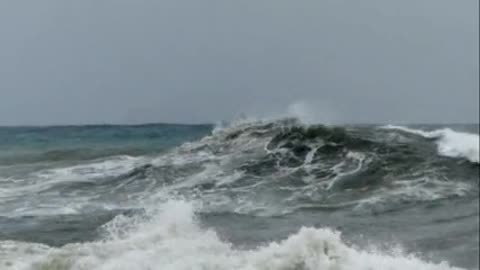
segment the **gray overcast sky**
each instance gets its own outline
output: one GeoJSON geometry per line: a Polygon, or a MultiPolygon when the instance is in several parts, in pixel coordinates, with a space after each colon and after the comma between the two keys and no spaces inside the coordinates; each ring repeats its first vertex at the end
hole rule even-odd
{"type": "Polygon", "coordinates": [[[280,0],[105,0],[59,1],[13,0],[0,2],[0,125],[169,122],[208,122],[229,118],[240,113],[268,115],[285,112],[290,104],[302,101],[310,106],[307,111],[342,122],[479,122],[478,0],[308,0],[302,1],[280,0]]]}

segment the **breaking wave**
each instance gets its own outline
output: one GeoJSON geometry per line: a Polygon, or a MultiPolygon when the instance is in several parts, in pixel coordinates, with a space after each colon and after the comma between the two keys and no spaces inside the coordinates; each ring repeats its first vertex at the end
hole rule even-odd
{"type": "Polygon", "coordinates": [[[417,269],[430,270],[448,270],[459,269],[444,263],[437,264],[426,262],[412,255],[405,255],[398,251],[386,252],[361,250],[342,241],[340,233],[327,228],[303,228],[283,241],[267,243],[253,249],[240,249],[225,241],[213,230],[201,227],[196,220],[193,204],[183,201],[169,201],[162,205],[147,217],[143,219],[120,216],[103,226],[106,235],[103,240],[89,243],[69,244],[60,248],[53,248],[45,245],[16,242],[0,242],[0,267],[18,270],[36,269],[49,270],[88,270],[92,269],[107,270],[137,269],[142,270],[160,269],[164,270],[201,269],[238,269],[253,270],[282,269],[311,270],[326,269],[349,270],[417,269]]]}
{"type": "MultiPolygon", "coordinates": [[[[202,222],[201,216],[237,215],[242,217],[279,219],[306,212],[342,213],[343,217],[376,217],[418,207],[428,207],[451,200],[478,197],[478,135],[458,132],[448,129],[425,131],[403,127],[345,126],[304,125],[293,118],[267,121],[238,121],[234,124],[218,126],[210,135],[155,155],[137,156],[119,155],[51,167],[35,166],[22,173],[0,179],[0,224],[9,224],[10,231],[0,233],[0,269],[17,270],[63,270],[182,269],[309,270],[452,269],[458,269],[445,262],[439,263],[392,248],[388,251],[356,245],[346,241],[336,227],[325,223],[306,227],[296,226],[296,232],[283,234],[284,239],[274,238],[249,246],[239,245],[230,240],[215,228],[202,222]],[[40,232],[44,225],[52,235],[26,234],[17,228],[18,219],[40,232]]],[[[466,218],[473,217],[467,208],[466,218]]],[[[3,166],[4,171],[17,169],[3,166]]]]}
{"type": "Polygon", "coordinates": [[[384,127],[386,129],[397,130],[421,136],[425,138],[436,140],[438,147],[438,153],[444,156],[458,158],[465,158],[474,163],[479,163],[480,154],[479,153],[479,149],[480,139],[478,134],[474,134],[455,131],[449,128],[431,131],[426,131],[399,126],[388,125],[384,127]]]}

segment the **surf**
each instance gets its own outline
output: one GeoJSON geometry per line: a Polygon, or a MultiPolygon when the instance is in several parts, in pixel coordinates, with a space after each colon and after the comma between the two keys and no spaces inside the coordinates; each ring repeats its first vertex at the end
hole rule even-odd
{"type": "Polygon", "coordinates": [[[38,244],[14,242],[0,242],[0,258],[5,269],[26,270],[45,269],[66,270],[85,270],[89,269],[108,270],[136,269],[140,270],[155,269],[170,270],[204,269],[208,270],[221,269],[255,270],[286,269],[317,270],[322,269],[350,270],[413,269],[436,270],[459,270],[445,262],[437,264],[424,261],[413,255],[403,254],[399,251],[386,252],[377,250],[363,250],[343,242],[340,232],[327,228],[304,227],[284,240],[265,243],[253,249],[241,249],[222,239],[215,230],[202,227],[198,222],[195,215],[195,208],[191,202],[175,200],[171,200],[154,209],[150,209],[149,217],[142,219],[119,216],[103,226],[105,238],[96,242],[71,244],[58,248],[38,244]]]}

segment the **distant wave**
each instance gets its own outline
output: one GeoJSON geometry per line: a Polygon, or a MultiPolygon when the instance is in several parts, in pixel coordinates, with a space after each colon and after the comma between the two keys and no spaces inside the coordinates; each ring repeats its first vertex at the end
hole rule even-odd
{"type": "Polygon", "coordinates": [[[149,149],[146,147],[143,148],[139,147],[124,147],[122,148],[101,148],[97,149],[93,148],[79,148],[69,149],[49,150],[42,152],[39,151],[35,152],[22,152],[10,154],[6,156],[0,156],[0,166],[40,163],[54,162],[77,161],[86,161],[104,158],[127,155],[132,156],[139,156],[151,154],[157,154],[163,150],[162,148],[157,149],[153,147],[149,149]]]}
{"type": "Polygon", "coordinates": [[[398,130],[427,138],[436,140],[438,147],[438,153],[443,156],[458,158],[465,158],[474,163],[479,163],[480,156],[479,151],[479,146],[480,142],[479,136],[480,135],[455,131],[449,128],[442,129],[431,131],[426,131],[400,126],[388,125],[382,128],[394,130],[398,130]]]}

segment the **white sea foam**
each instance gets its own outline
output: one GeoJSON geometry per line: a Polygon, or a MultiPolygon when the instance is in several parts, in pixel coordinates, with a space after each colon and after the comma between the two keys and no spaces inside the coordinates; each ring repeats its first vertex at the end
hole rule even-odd
{"type": "Polygon", "coordinates": [[[414,179],[397,180],[393,181],[389,187],[380,188],[372,193],[369,197],[358,201],[354,209],[358,211],[373,211],[381,211],[390,208],[398,207],[398,204],[433,201],[447,198],[464,196],[473,188],[469,184],[460,182],[444,181],[433,178],[423,177],[424,178],[414,179]]]}
{"type": "Polygon", "coordinates": [[[110,158],[106,160],[84,164],[68,167],[46,170],[38,172],[37,175],[42,178],[51,180],[52,179],[57,180],[61,179],[62,182],[70,180],[71,181],[76,181],[80,179],[89,179],[101,177],[116,176],[128,172],[140,164],[141,164],[142,158],[128,156],[118,156],[110,158]]]}
{"type": "Polygon", "coordinates": [[[348,152],[343,161],[336,165],[332,167],[332,169],[336,174],[337,176],[332,179],[327,185],[327,189],[330,189],[335,186],[336,183],[344,177],[349,175],[353,175],[360,171],[363,168],[365,161],[366,158],[364,154],[357,152],[348,152]],[[344,167],[347,161],[348,161],[351,160],[355,162],[356,166],[351,170],[344,171],[343,167],[344,167]]]}
{"type": "Polygon", "coordinates": [[[60,248],[53,248],[43,245],[6,241],[0,242],[0,268],[7,270],[61,269],[84,270],[114,270],[149,269],[176,270],[189,269],[288,270],[292,269],[315,270],[325,269],[336,270],[378,270],[382,269],[398,270],[403,269],[446,270],[459,269],[450,266],[446,263],[436,264],[423,261],[416,257],[397,252],[385,253],[363,250],[350,246],[343,242],[339,233],[329,229],[303,228],[283,241],[270,243],[250,250],[237,249],[230,243],[222,240],[214,230],[201,228],[196,220],[193,204],[183,201],[170,201],[150,211],[151,219],[144,220],[119,216],[105,226],[107,234],[104,240],[90,243],[70,244],[60,248]]]}
{"type": "Polygon", "coordinates": [[[388,129],[399,130],[401,131],[436,140],[438,147],[438,153],[443,156],[459,158],[465,158],[474,163],[479,163],[480,156],[479,151],[480,138],[478,134],[474,134],[455,131],[448,128],[431,131],[426,131],[400,126],[389,125],[381,128],[388,129]]]}
{"type": "Polygon", "coordinates": [[[0,215],[11,217],[30,215],[37,216],[67,214],[77,214],[81,209],[94,207],[103,208],[103,206],[93,205],[91,199],[99,194],[77,196],[72,192],[72,196],[68,196],[55,191],[46,192],[56,185],[68,183],[83,182],[94,182],[99,178],[119,176],[147,162],[143,157],[117,156],[104,160],[100,160],[89,163],[59,168],[48,169],[33,173],[24,179],[13,179],[11,185],[6,189],[0,189],[0,198],[4,201],[0,205],[0,215]]]}

